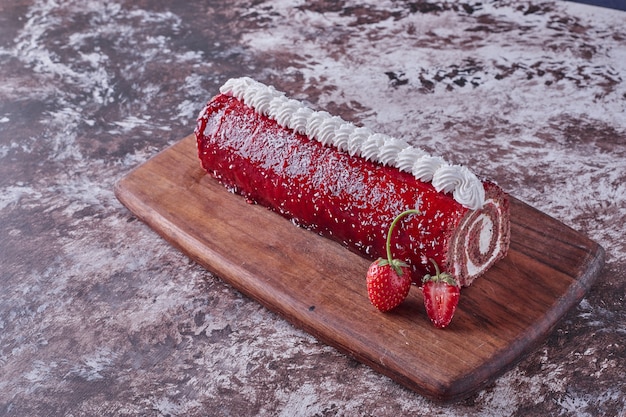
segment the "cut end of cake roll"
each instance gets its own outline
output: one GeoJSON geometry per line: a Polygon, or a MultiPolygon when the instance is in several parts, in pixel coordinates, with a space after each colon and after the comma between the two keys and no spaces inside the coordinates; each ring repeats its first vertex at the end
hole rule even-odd
{"type": "Polygon", "coordinates": [[[468,286],[489,269],[499,260],[505,257],[509,248],[510,236],[509,202],[506,194],[493,183],[485,182],[485,189],[486,200],[480,210],[468,211],[453,233],[449,247],[448,262],[448,268],[450,273],[457,278],[461,286],[468,286]]]}

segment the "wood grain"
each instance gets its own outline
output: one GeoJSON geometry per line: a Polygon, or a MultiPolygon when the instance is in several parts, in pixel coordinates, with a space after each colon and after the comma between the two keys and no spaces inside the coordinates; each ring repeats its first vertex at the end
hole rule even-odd
{"type": "Polygon", "coordinates": [[[604,251],[600,246],[562,223],[515,199],[511,201],[512,232],[510,253],[469,288],[464,290],[453,322],[445,331],[433,328],[423,310],[421,290],[414,286],[403,306],[390,313],[379,313],[369,304],[365,287],[365,275],[369,261],[314,233],[295,227],[291,222],[260,206],[249,204],[242,198],[227,191],[202,170],[197,157],[194,136],[190,135],[129,173],[117,183],[115,192],[119,200],[158,233],[193,259],[244,293],[318,338],[422,395],[441,401],[454,401],[467,397],[496,378],[540,342],[570,308],[578,303],[595,280],[604,263],[604,251]]]}

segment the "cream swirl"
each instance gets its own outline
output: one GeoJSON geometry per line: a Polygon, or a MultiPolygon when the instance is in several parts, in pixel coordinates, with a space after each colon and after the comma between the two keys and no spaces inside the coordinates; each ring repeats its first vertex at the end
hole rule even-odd
{"type": "Polygon", "coordinates": [[[350,135],[356,130],[356,126],[351,123],[345,122],[335,131],[335,136],[334,145],[341,151],[348,151],[349,145],[349,141],[350,135]]]}
{"type": "Polygon", "coordinates": [[[392,138],[385,135],[379,133],[375,133],[370,136],[362,143],[361,147],[361,151],[360,155],[365,159],[371,161],[377,161],[379,151],[386,141],[392,138]]]}
{"type": "Polygon", "coordinates": [[[380,148],[378,154],[378,161],[384,165],[395,166],[401,152],[405,149],[411,147],[408,143],[402,140],[391,137],[388,137],[384,142],[380,148]]]}
{"type": "Polygon", "coordinates": [[[248,77],[242,77],[240,78],[231,78],[219,89],[222,94],[230,95],[239,99],[243,101],[243,95],[248,89],[252,85],[258,83],[252,79],[248,77]]]}
{"type": "Polygon", "coordinates": [[[301,134],[306,134],[306,128],[308,121],[312,116],[315,112],[311,109],[307,107],[300,107],[292,116],[291,121],[291,125],[287,125],[284,127],[288,127],[301,134]]]}
{"type": "Polygon", "coordinates": [[[348,139],[348,153],[352,156],[357,155],[361,156],[361,149],[362,145],[373,133],[371,130],[365,127],[358,127],[351,133],[348,139]]]}
{"type": "Polygon", "coordinates": [[[405,141],[382,134],[376,133],[365,127],[357,127],[353,124],[323,111],[315,111],[296,100],[290,99],[272,86],[267,86],[248,77],[229,79],[220,89],[220,93],[238,98],[257,112],[275,120],[279,125],[310,137],[328,146],[333,146],[343,152],[347,152],[352,156],[358,155],[364,159],[395,167],[402,171],[409,172],[418,179],[424,182],[432,182],[434,188],[439,192],[450,193],[457,202],[471,209],[479,209],[484,205],[485,193],[483,183],[468,169],[461,166],[448,164],[440,157],[430,155],[422,149],[412,147],[405,141]]]}
{"type": "Polygon", "coordinates": [[[410,146],[401,150],[398,155],[396,160],[395,165],[399,170],[407,172],[412,173],[413,167],[416,161],[424,156],[428,155],[424,150],[410,146]]]}
{"type": "Polygon", "coordinates": [[[464,205],[470,205],[481,209],[485,198],[484,187],[479,179],[465,167],[454,165],[444,165],[434,172],[432,180],[433,187],[439,192],[452,193],[455,200],[464,205]]]}
{"type": "Polygon", "coordinates": [[[267,116],[268,114],[270,102],[278,95],[273,87],[267,87],[263,85],[260,86],[253,83],[243,94],[243,100],[246,104],[255,109],[259,113],[267,116]]]}
{"type": "Polygon", "coordinates": [[[318,112],[313,112],[307,121],[305,134],[311,138],[319,140],[320,135],[323,127],[326,120],[332,117],[328,112],[322,111],[316,111],[318,112]]]}
{"type": "Polygon", "coordinates": [[[292,123],[292,117],[302,106],[300,102],[296,100],[285,98],[287,97],[281,96],[283,97],[276,97],[270,102],[269,109],[270,114],[279,125],[284,126],[290,126],[292,123]]]}
{"type": "Polygon", "coordinates": [[[433,176],[438,169],[447,163],[440,157],[435,156],[425,155],[414,161],[411,171],[412,175],[424,182],[428,182],[432,181],[433,176]]]}
{"type": "Polygon", "coordinates": [[[325,145],[333,145],[337,147],[336,140],[336,133],[345,121],[337,116],[331,116],[333,117],[328,117],[323,121],[319,127],[317,134],[316,139],[325,145]]]}

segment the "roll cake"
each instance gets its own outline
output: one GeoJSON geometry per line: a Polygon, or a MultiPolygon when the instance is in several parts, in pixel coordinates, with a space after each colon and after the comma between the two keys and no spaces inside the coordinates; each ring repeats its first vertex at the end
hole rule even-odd
{"type": "Polygon", "coordinates": [[[412,269],[412,280],[419,284],[423,275],[434,272],[430,259],[454,276],[462,286],[468,286],[507,253],[510,233],[508,196],[494,182],[481,180],[466,167],[447,163],[440,157],[430,155],[405,141],[361,127],[323,111],[316,111],[272,88],[247,77],[228,80],[199,114],[195,131],[200,161],[203,168],[231,191],[280,214],[299,226],[311,230],[335,241],[371,260],[385,256],[386,233],[395,216],[408,209],[417,209],[421,213],[404,219],[394,232],[393,257],[408,261],[412,269]]]}

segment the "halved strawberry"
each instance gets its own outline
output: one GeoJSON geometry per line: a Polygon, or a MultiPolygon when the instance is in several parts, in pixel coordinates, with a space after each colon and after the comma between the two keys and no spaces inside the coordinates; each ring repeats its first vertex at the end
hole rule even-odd
{"type": "Polygon", "coordinates": [[[448,326],[452,319],[459,301],[460,293],[460,287],[454,278],[447,272],[440,273],[438,265],[434,260],[430,259],[435,267],[436,273],[434,276],[428,275],[424,276],[422,289],[426,311],[431,321],[436,327],[441,328],[448,326]]]}
{"type": "Polygon", "coordinates": [[[412,283],[411,278],[410,267],[404,262],[392,258],[390,247],[390,243],[392,232],[399,219],[409,214],[418,214],[418,210],[407,210],[398,215],[393,221],[388,230],[386,244],[387,259],[380,258],[373,262],[368,269],[367,274],[367,289],[369,298],[372,304],[378,309],[383,312],[388,311],[396,307],[404,301],[408,294],[412,283]]]}

